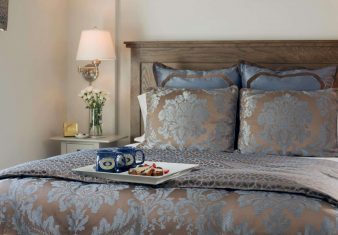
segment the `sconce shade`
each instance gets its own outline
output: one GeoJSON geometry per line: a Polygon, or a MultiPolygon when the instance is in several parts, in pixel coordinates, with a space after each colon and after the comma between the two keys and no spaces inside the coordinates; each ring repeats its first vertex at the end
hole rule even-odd
{"type": "Polygon", "coordinates": [[[86,30],[82,31],[78,48],[76,60],[87,60],[91,61],[98,60],[112,60],[116,58],[115,54],[115,50],[112,38],[110,32],[96,29],[86,30]]]}

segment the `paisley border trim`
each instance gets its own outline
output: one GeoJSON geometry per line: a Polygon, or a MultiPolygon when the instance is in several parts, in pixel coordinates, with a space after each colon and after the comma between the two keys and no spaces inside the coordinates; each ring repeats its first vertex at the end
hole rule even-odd
{"type": "Polygon", "coordinates": [[[251,83],[258,79],[259,79],[260,76],[267,76],[280,78],[280,79],[292,77],[298,77],[305,76],[309,75],[316,79],[319,83],[320,84],[320,88],[323,89],[325,88],[325,84],[323,80],[322,80],[320,76],[314,73],[307,72],[297,73],[292,74],[280,75],[272,73],[266,72],[260,72],[256,74],[249,79],[248,78],[247,84],[247,88],[251,88],[251,83]]]}
{"type": "Polygon", "coordinates": [[[168,75],[166,79],[165,79],[161,82],[160,86],[163,87],[172,79],[175,77],[178,77],[183,79],[188,78],[204,79],[218,78],[222,79],[227,82],[229,87],[233,85],[235,85],[233,81],[229,78],[223,74],[215,73],[217,74],[199,75],[197,74],[193,75],[189,75],[181,73],[173,73],[169,75],[168,75]]]}

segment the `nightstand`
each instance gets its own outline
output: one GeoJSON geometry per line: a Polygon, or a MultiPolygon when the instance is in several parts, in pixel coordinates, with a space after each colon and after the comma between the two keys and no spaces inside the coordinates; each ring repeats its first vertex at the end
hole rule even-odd
{"type": "Polygon", "coordinates": [[[112,147],[116,146],[116,142],[125,138],[127,137],[125,136],[112,135],[108,136],[95,138],[86,138],[82,139],[73,137],[65,137],[59,136],[50,138],[50,140],[59,141],[60,141],[61,145],[61,154],[69,153],[78,151],[86,149],[95,149],[108,147],[112,147]]]}

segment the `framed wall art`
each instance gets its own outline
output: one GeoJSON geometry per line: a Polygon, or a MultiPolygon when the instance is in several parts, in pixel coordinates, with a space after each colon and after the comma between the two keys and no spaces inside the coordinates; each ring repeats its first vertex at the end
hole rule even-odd
{"type": "Polygon", "coordinates": [[[7,30],[8,14],[8,1],[10,0],[0,0],[0,31],[3,30],[1,31],[5,31],[7,30]]]}

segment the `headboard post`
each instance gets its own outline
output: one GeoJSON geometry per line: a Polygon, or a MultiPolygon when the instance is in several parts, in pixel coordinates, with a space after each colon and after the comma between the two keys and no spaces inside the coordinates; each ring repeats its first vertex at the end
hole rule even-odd
{"type": "MultiPolygon", "coordinates": [[[[303,66],[313,68],[338,64],[338,40],[307,40],[299,41],[295,40],[277,41],[265,41],[249,40],[247,41],[169,41],[125,42],[127,48],[131,48],[131,76],[130,133],[131,143],[135,137],[137,137],[143,134],[143,124],[137,98],[137,96],[143,92],[148,88],[155,85],[152,69],[152,62],[161,62],[173,67],[181,69],[186,69],[205,70],[222,68],[237,64],[240,59],[270,67],[277,68],[286,68],[303,66]]],[[[338,84],[338,79],[336,79],[335,88],[338,84]]]]}

